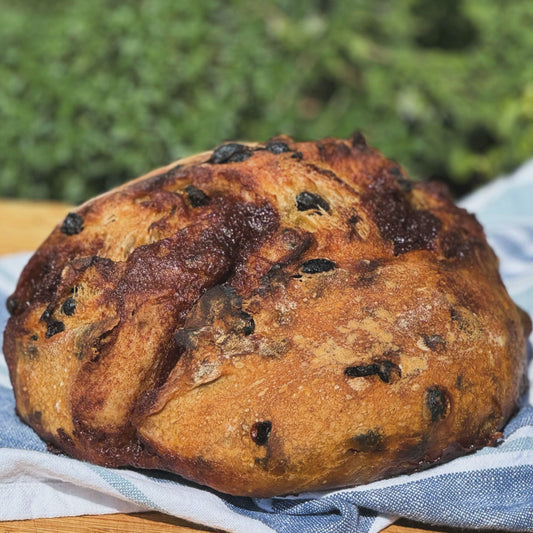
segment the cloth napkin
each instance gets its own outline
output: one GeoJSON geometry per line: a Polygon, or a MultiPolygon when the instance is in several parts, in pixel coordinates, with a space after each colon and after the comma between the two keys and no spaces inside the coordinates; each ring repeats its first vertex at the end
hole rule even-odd
{"type": "MultiPolygon", "coordinates": [[[[310,532],[375,533],[401,516],[434,525],[470,528],[504,529],[510,531],[533,531],[533,395],[530,391],[524,397],[520,411],[506,426],[501,444],[412,475],[404,475],[355,488],[281,498],[261,499],[231,497],[191,483],[173,475],[160,472],[102,468],[46,451],[46,446],[32,430],[20,422],[14,412],[14,402],[4,358],[0,356],[0,520],[155,510],[208,526],[234,532],[310,532]]],[[[475,213],[485,228],[489,241],[500,257],[502,276],[512,297],[529,313],[533,315],[533,159],[509,177],[498,180],[464,200],[463,206],[475,213]]],[[[28,259],[28,253],[0,257],[0,331],[7,318],[5,299],[13,290],[19,273],[28,259]]],[[[529,376],[533,383],[533,364],[529,364],[529,376]]]]}

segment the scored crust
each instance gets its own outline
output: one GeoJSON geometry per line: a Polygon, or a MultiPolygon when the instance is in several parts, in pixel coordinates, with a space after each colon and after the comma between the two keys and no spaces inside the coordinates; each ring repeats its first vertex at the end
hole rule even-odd
{"type": "Polygon", "coordinates": [[[156,170],[81,205],[58,225],[29,261],[7,306],[11,315],[3,338],[19,416],[53,447],[84,460],[111,467],[129,466],[167,470],[221,491],[238,495],[267,496],[355,485],[423,468],[496,442],[524,390],[525,350],[532,322],[511,300],[500,279],[497,260],[474,216],[455,206],[443,186],[410,181],[402,169],[355,135],[350,139],[297,143],[283,135],[261,144],[231,143],[156,170]]]}

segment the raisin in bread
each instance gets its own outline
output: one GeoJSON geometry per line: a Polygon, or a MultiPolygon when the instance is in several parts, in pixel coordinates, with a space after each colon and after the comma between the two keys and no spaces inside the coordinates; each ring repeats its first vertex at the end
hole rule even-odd
{"type": "Polygon", "coordinates": [[[29,261],[8,304],[11,315],[3,341],[19,416],[53,447],[77,458],[102,465],[164,469],[230,494],[267,496],[360,484],[433,465],[497,441],[524,388],[525,350],[531,322],[511,300],[501,282],[496,258],[474,216],[457,207],[440,185],[411,182],[399,166],[368,146],[358,133],[348,140],[326,139],[302,144],[281,136],[262,144],[229,143],[157,170],[81,205],[60,223],[29,261]]]}

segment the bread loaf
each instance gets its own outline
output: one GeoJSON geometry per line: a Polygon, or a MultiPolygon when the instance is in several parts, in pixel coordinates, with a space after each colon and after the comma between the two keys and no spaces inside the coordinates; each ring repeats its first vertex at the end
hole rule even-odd
{"type": "Polygon", "coordinates": [[[267,496],[355,485],[424,468],[496,442],[524,390],[525,349],[532,322],[509,298],[498,273],[498,261],[475,217],[455,205],[442,185],[411,181],[400,167],[366,144],[360,133],[349,139],[298,143],[283,135],[259,144],[226,143],[212,151],[177,161],[86,202],[61,221],[29,261],[7,306],[11,314],[3,340],[19,416],[52,447],[76,458],[111,467],[128,466],[167,470],[229,494],[267,496]]]}

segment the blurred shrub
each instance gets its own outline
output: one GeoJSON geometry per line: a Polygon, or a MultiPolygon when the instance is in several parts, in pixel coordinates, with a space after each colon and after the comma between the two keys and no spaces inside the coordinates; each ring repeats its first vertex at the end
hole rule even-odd
{"type": "Polygon", "coordinates": [[[448,182],[457,195],[514,167],[533,155],[533,2],[406,0],[333,0],[257,2],[253,0],[214,1],[155,0],[119,2],[108,0],[26,0],[22,2],[0,1],[3,22],[0,37],[0,195],[57,198],[76,203],[159,165],[199,150],[209,149],[227,139],[264,140],[278,133],[287,133],[302,141],[327,136],[348,136],[356,129],[362,130],[371,144],[402,163],[415,178],[437,177],[448,182]]]}

